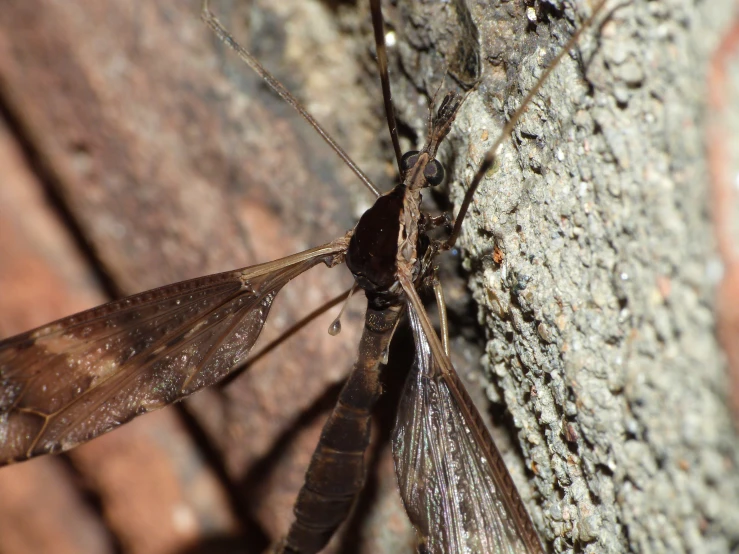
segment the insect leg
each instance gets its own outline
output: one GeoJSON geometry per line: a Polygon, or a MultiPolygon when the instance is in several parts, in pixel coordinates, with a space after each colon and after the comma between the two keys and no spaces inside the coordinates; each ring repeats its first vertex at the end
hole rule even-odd
{"type": "Polygon", "coordinates": [[[337,154],[358,177],[362,182],[377,198],[380,194],[376,187],[359,167],[318,122],[286,88],[244,48],[236,41],[216,17],[210,9],[210,0],[202,0],[201,18],[223,42],[231,48],[239,57],[245,63],[263,79],[267,85],[275,91],[282,99],[299,113],[316,131],[321,137],[337,154]]]}
{"type": "Polygon", "coordinates": [[[308,314],[283,332],[275,339],[250,356],[242,367],[235,369],[222,381],[218,385],[220,389],[223,389],[244,373],[257,361],[271,352],[314,320],[329,310],[342,302],[346,301],[351,294],[351,290],[348,290],[329,300],[308,314]]]}
{"type": "Polygon", "coordinates": [[[401,162],[402,154],[400,148],[397,130],[397,124],[393,107],[389,80],[387,51],[384,34],[384,27],[380,0],[370,0],[371,11],[375,41],[379,74],[380,74],[386,117],[399,171],[403,171],[401,162]]]}
{"type": "Polygon", "coordinates": [[[593,10],[590,16],[574,33],[545,70],[539,80],[529,91],[517,109],[506,124],[500,134],[491,147],[486,153],[466,192],[455,221],[452,233],[441,249],[445,250],[452,249],[461,231],[461,227],[476,190],[485,175],[495,163],[498,148],[511,134],[515,126],[528,108],[532,100],[547,80],[554,69],[558,66],[560,61],[576,44],[584,30],[589,29],[606,2],[605,0],[600,0],[593,10]]]}
{"type": "Polygon", "coordinates": [[[434,271],[432,277],[432,284],[437,305],[440,324],[440,336],[444,353],[448,356],[450,355],[449,342],[449,333],[447,311],[441,283],[438,277],[438,269],[434,267],[434,271]]]}

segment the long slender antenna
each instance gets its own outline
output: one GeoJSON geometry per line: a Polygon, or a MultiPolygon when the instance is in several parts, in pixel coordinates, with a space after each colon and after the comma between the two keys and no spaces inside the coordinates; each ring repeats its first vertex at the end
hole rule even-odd
{"type": "Polygon", "coordinates": [[[402,153],[400,148],[397,130],[397,124],[392,101],[388,70],[388,62],[387,51],[384,32],[384,24],[381,9],[380,0],[370,0],[371,14],[373,26],[378,66],[380,76],[387,122],[399,172],[402,176],[403,171],[401,164],[402,153]]]}
{"type": "Polygon", "coordinates": [[[506,124],[493,145],[486,153],[483,160],[473,178],[464,198],[457,216],[450,236],[444,244],[444,249],[452,249],[461,231],[461,227],[475,192],[484,176],[493,165],[497,157],[497,151],[503,141],[510,136],[514,127],[527,110],[532,99],[537,93],[564,56],[572,49],[584,30],[589,28],[596,17],[605,4],[607,0],[600,0],[589,17],[576,31],[545,70],[539,80],[529,91],[518,108],[506,124]]]}
{"type": "Polygon", "coordinates": [[[234,50],[239,57],[267,83],[285,102],[291,106],[308,122],[359,178],[362,182],[376,197],[380,197],[380,192],[365,174],[349,156],[330,136],[290,92],[244,48],[235,40],[210,10],[209,5],[209,0],[203,0],[201,14],[202,19],[224,43],[234,50]]]}

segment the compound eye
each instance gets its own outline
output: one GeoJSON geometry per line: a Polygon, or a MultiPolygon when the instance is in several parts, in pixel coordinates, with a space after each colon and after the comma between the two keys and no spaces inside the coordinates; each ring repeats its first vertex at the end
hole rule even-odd
{"type": "Polygon", "coordinates": [[[413,168],[418,161],[419,151],[409,151],[402,156],[401,161],[401,168],[403,172],[406,172],[413,168]]]}
{"type": "Polygon", "coordinates": [[[445,174],[444,168],[440,162],[436,160],[432,160],[432,161],[428,163],[424,169],[424,176],[426,180],[430,186],[435,186],[439,185],[443,181],[445,174]]]}

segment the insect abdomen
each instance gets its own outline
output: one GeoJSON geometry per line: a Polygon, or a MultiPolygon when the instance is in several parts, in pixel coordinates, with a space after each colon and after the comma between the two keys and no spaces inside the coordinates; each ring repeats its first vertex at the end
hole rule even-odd
{"type": "Polygon", "coordinates": [[[371,412],[381,393],[380,365],[390,341],[402,308],[399,304],[378,311],[369,305],[365,318],[365,325],[359,347],[358,359],[323,430],[319,443],[307,471],[305,483],[299,494],[294,510],[296,518],[282,546],[281,552],[306,554],[321,551],[341,522],[346,518],[357,495],[363,486],[365,477],[364,453],[369,443],[371,412]]]}

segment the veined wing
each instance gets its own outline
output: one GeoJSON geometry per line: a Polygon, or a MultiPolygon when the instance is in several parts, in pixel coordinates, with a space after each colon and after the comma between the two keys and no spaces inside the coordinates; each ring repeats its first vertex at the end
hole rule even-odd
{"type": "Polygon", "coordinates": [[[402,395],[393,437],[393,450],[400,491],[407,512],[418,533],[422,552],[471,554],[496,553],[544,553],[528,515],[500,455],[451,364],[441,348],[440,342],[424,313],[418,314],[423,307],[413,288],[408,311],[416,347],[415,361],[402,395]]]}
{"type": "Polygon", "coordinates": [[[346,244],[343,238],[327,245],[269,263],[176,283],[106,304],[66,318],[0,342],[0,465],[42,454],[67,450],[110,430],[138,415],[163,407],[221,379],[244,359],[260,334],[275,296],[288,281],[321,262],[332,265],[341,260],[346,244]]]}

